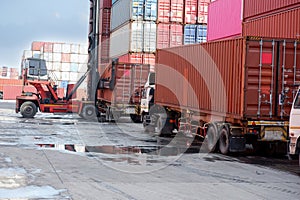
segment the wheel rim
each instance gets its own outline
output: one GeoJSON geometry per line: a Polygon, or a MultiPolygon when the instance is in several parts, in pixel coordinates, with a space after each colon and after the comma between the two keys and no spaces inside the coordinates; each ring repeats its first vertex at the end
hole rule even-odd
{"type": "Polygon", "coordinates": [[[24,112],[25,110],[25,114],[29,115],[33,113],[33,108],[29,106],[27,106],[26,108],[25,106],[24,112]]]}

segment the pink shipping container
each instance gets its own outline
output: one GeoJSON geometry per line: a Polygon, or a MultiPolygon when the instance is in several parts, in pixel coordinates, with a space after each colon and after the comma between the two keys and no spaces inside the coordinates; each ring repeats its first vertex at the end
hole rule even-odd
{"type": "Polygon", "coordinates": [[[242,32],[242,4],[241,0],[219,0],[209,4],[208,15],[208,21],[207,40],[210,41],[217,40],[234,37],[235,36],[240,36],[242,32]]]}
{"type": "Polygon", "coordinates": [[[101,9],[99,13],[99,31],[102,35],[103,34],[109,35],[110,33],[110,25],[111,13],[111,9],[101,9]]]}
{"type": "Polygon", "coordinates": [[[244,22],[243,27],[243,35],[245,36],[268,37],[279,38],[283,38],[300,39],[300,25],[298,22],[300,18],[300,7],[297,8],[299,9],[294,9],[272,15],[266,17],[260,18],[246,22],[244,22]]]}
{"type": "MultiPolygon", "coordinates": [[[[185,0],[185,16],[184,23],[187,24],[193,24],[197,23],[197,14],[198,0],[185,0]]],[[[201,0],[198,1],[201,2],[201,0]]]]}
{"type": "Polygon", "coordinates": [[[42,46],[42,51],[45,52],[53,52],[53,43],[44,43],[43,48],[42,46]]]}
{"type": "MultiPolygon", "coordinates": [[[[3,99],[6,100],[15,100],[16,98],[16,96],[18,96],[22,94],[22,87],[24,86],[20,85],[7,85],[3,87],[3,99]]],[[[31,92],[36,93],[36,89],[32,86],[25,86],[24,89],[25,92],[31,92]]]]}
{"type": "Polygon", "coordinates": [[[170,47],[181,46],[183,42],[183,26],[180,24],[170,24],[170,47]]]}
{"type": "Polygon", "coordinates": [[[35,41],[33,42],[32,43],[31,50],[34,51],[40,51],[45,42],[39,42],[35,41]]]}
{"type": "Polygon", "coordinates": [[[98,46],[100,47],[99,52],[99,59],[100,57],[99,63],[108,63],[109,61],[109,59],[110,55],[109,57],[110,45],[110,37],[108,36],[102,35],[100,39],[101,39],[101,44],[98,46]]]}
{"type": "Polygon", "coordinates": [[[161,23],[157,25],[157,49],[167,48],[170,47],[170,24],[163,24],[161,23]]]}
{"type": "Polygon", "coordinates": [[[70,63],[71,59],[71,54],[66,53],[62,53],[61,56],[61,61],[66,63],[70,63]]]}
{"type": "Polygon", "coordinates": [[[155,65],[155,56],[154,54],[140,53],[132,53],[130,54],[126,54],[119,57],[119,62],[132,63],[149,64],[153,66],[155,65]]]}
{"type": "Polygon", "coordinates": [[[158,4],[157,21],[160,22],[164,22],[168,23],[170,19],[169,20],[170,16],[170,9],[171,5],[170,0],[158,0],[158,4]]]}
{"type": "Polygon", "coordinates": [[[208,22],[208,8],[210,1],[211,0],[199,0],[198,3],[198,13],[197,22],[201,24],[207,24],[208,22]]]}
{"type": "Polygon", "coordinates": [[[245,21],[252,19],[268,15],[271,13],[279,12],[285,10],[286,10],[298,5],[299,7],[300,0],[244,0],[244,11],[243,16],[245,21]]]}
{"type": "Polygon", "coordinates": [[[181,22],[181,23],[183,22],[184,8],[184,0],[171,0],[170,13],[170,21],[173,22],[181,22]]]}

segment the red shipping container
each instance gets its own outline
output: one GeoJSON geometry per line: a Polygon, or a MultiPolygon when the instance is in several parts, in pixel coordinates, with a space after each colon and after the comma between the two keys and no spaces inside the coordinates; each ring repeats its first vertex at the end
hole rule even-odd
{"type": "Polygon", "coordinates": [[[40,51],[45,42],[39,42],[35,41],[33,42],[32,43],[31,50],[34,51],[40,51]]]}
{"type": "Polygon", "coordinates": [[[100,34],[104,34],[109,35],[110,33],[110,25],[111,13],[111,9],[105,8],[107,9],[102,9],[100,10],[98,20],[99,18],[99,32],[100,34]]]}
{"type": "Polygon", "coordinates": [[[102,35],[100,39],[101,39],[101,44],[99,46],[99,56],[98,56],[100,60],[99,59],[99,63],[108,63],[109,61],[110,54],[109,56],[110,48],[110,36],[102,35]]]}
{"type": "Polygon", "coordinates": [[[119,62],[131,63],[148,64],[152,65],[153,67],[155,64],[155,56],[154,54],[142,53],[128,53],[130,54],[126,54],[119,57],[119,62]]]}
{"type": "MultiPolygon", "coordinates": [[[[22,94],[22,90],[23,86],[21,85],[7,85],[3,87],[3,99],[6,100],[16,100],[16,97],[21,95],[22,94]]],[[[24,86],[24,92],[29,92],[36,93],[36,89],[32,86],[24,86]]]]}
{"type": "Polygon", "coordinates": [[[63,62],[70,63],[71,61],[70,62],[71,58],[71,54],[66,53],[62,53],[61,56],[61,61],[63,62]]]}
{"type": "Polygon", "coordinates": [[[23,81],[18,79],[1,79],[0,77],[0,91],[3,91],[3,87],[6,86],[11,86],[22,85],[23,83],[23,81]]]}
{"type": "Polygon", "coordinates": [[[260,16],[265,15],[265,16],[274,13],[289,9],[295,6],[299,7],[300,0],[244,0],[244,8],[243,17],[245,21],[249,20],[260,17],[260,16]]]}
{"type": "Polygon", "coordinates": [[[170,24],[163,24],[161,23],[157,25],[157,49],[168,48],[170,45],[170,24]]]}
{"type": "Polygon", "coordinates": [[[198,7],[197,22],[201,24],[207,24],[208,22],[208,8],[210,1],[211,0],[199,0],[198,3],[198,7]]]}
{"type": "Polygon", "coordinates": [[[248,21],[243,24],[243,35],[246,36],[267,37],[280,38],[284,38],[299,39],[300,37],[300,25],[299,21],[300,17],[300,6],[298,9],[294,9],[283,12],[265,17],[254,20],[248,21]]]}
{"type": "MultiPolygon", "coordinates": [[[[193,24],[197,23],[197,8],[198,0],[185,0],[185,16],[184,23],[187,24],[193,24]]],[[[200,3],[201,0],[199,0],[200,3]]]]}
{"type": "Polygon", "coordinates": [[[100,2],[100,9],[107,8],[111,8],[112,6],[112,0],[102,0],[97,2],[100,2]]]}
{"type": "Polygon", "coordinates": [[[209,41],[223,39],[235,36],[237,35],[240,36],[242,32],[242,21],[241,17],[242,9],[242,4],[241,0],[219,0],[209,4],[208,20],[207,35],[207,40],[209,41]]]}
{"type": "Polygon", "coordinates": [[[181,22],[181,23],[183,22],[184,8],[184,1],[182,0],[171,0],[170,13],[170,21],[173,22],[181,22]]]}
{"type": "Polygon", "coordinates": [[[157,17],[157,21],[160,22],[164,22],[168,23],[170,20],[170,0],[159,0],[158,3],[157,7],[158,7],[157,17]]]}
{"type": "Polygon", "coordinates": [[[183,26],[180,24],[170,24],[170,47],[181,46],[183,43],[183,26]]]}

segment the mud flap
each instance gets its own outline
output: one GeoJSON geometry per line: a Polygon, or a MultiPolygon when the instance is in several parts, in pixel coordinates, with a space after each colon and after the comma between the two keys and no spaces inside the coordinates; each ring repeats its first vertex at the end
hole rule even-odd
{"type": "Polygon", "coordinates": [[[245,137],[237,136],[230,136],[229,142],[230,140],[229,147],[229,151],[232,152],[242,152],[246,150],[246,141],[245,137]]]}

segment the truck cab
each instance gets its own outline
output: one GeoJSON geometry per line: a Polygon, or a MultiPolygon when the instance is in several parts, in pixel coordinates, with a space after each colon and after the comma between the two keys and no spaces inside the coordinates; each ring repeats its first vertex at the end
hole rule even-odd
{"type": "Polygon", "coordinates": [[[300,86],[294,99],[290,114],[289,131],[290,142],[289,145],[289,154],[292,155],[296,155],[298,154],[300,158],[300,86]]]}

